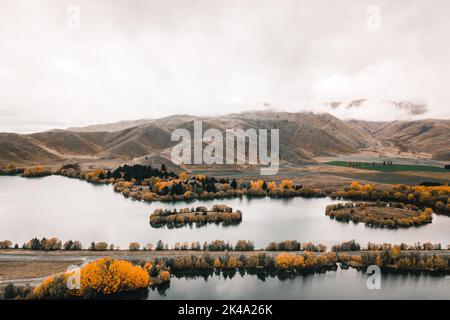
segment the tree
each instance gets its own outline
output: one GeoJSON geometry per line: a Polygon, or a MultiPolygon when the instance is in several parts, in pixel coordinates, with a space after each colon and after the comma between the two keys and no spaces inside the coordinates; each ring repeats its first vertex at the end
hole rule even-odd
{"type": "Polygon", "coordinates": [[[282,180],[282,182],[280,184],[280,189],[283,190],[288,190],[293,188],[294,184],[292,180],[282,180]]]}
{"type": "Polygon", "coordinates": [[[129,250],[132,251],[138,251],[140,248],[140,244],[137,242],[131,242],[129,245],[129,250]]]}
{"type": "Polygon", "coordinates": [[[175,183],[173,184],[171,189],[170,190],[170,194],[173,195],[183,195],[184,191],[181,182],[179,183],[175,183]]]}
{"type": "Polygon", "coordinates": [[[226,268],[230,269],[234,269],[238,267],[238,263],[239,263],[238,259],[234,256],[230,256],[228,259],[226,266],[226,268]]]}
{"type": "Polygon", "coordinates": [[[252,241],[238,240],[236,244],[235,245],[234,250],[239,251],[250,251],[254,250],[254,244],[252,241]]]}
{"type": "Polygon", "coordinates": [[[5,241],[0,241],[0,249],[8,249],[12,246],[12,242],[8,240],[3,240],[5,241]]]}
{"type": "Polygon", "coordinates": [[[262,190],[266,191],[267,189],[267,184],[265,180],[262,185],[262,190]]]}
{"type": "Polygon", "coordinates": [[[105,242],[99,242],[95,244],[95,251],[104,251],[108,249],[108,244],[105,242]]]}
{"type": "Polygon", "coordinates": [[[277,190],[276,182],[272,181],[273,182],[269,182],[267,186],[267,189],[272,192],[275,192],[276,188],[277,190]]]}
{"type": "Polygon", "coordinates": [[[222,266],[221,262],[220,262],[219,258],[215,258],[213,265],[216,269],[220,269],[222,266]]]}
{"type": "Polygon", "coordinates": [[[378,267],[382,267],[383,263],[382,259],[380,255],[377,255],[375,259],[375,263],[378,267]]]}
{"type": "Polygon", "coordinates": [[[205,191],[209,193],[213,193],[217,192],[217,187],[216,189],[215,183],[205,183],[205,191]]]}
{"type": "Polygon", "coordinates": [[[359,182],[355,181],[353,181],[350,186],[350,189],[355,190],[360,190],[361,188],[361,184],[359,182]]]}
{"type": "Polygon", "coordinates": [[[160,283],[165,283],[170,281],[170,275],[169,271],[164,270],[159,273],[158,278],[160,279],[160,283]]]}
{"type": "Polygon", "coordinates": [[[79,241],[75,241],[69,240],[64,243],[63,248],[65,250],[80,250],[82,249],[82,245],[79,241]]]}
{"type": "Polygon", "coordinates": [[[398,257],[400,255],[401,251],[400,246],[394,246],[390,249],[389,253],[390,257],[394,258],[394,259],[398,257]]]}
{"type": "Polygon", "coordinates": [[[160,251],[164,249],[164,244],[160,239],[157,243],[156,248],[155,250],[160,251]]]}
{"type": "Polygon", "coordinates": [[[434,259],[434,268],[437,270],[446,270],[448,267],[448,263],[444,257],[440,256],[435,256],[434,259]]]}
{"type": "Polygon", "coordinates": [[[233,179],[230,185],[231,185],[232,188],[235,189],[237,188],[237,183],[236,179],[233,179]]]}
{"type": "Polygon", "coordinates": [[[188,179],[188,174],[185,172],[181,172],[179,175],[179,179],[183,181],[188,179]]]}
{"type": "Polygon", "coordinates": [[[72,249],[75,250],[82,250],[82,246],[81,242],[77,241],[74,241],[73,246],[72,244],[72,249]]]}
{"type": "Polygon", "coordinates": [[[290,253],[282,252],[275,257],[275,267],[278,269],[289,269],[293,267],[294,266],[294,262],[296,255],[292,253],[290,253]]]}
{"type": "Polygon", "coordinates": [[[66,250],[72,250],[73,246],[73,241],[71,240],[69,240],[65,242],[63,246],[63,249],[66,250]]]}
{"type": "Polygon", "coordinates": [[[62,247],[62,243],[59,239],[55,238],[50,238],[52,239],[43,239],[41,245],[41,249],[46,250],[60,250],[62,247]]]}

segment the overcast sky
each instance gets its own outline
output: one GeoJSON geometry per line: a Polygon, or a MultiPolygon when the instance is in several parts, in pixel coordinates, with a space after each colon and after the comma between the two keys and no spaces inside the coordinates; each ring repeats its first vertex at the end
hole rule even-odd
{"type": "Polygon", "coordinates": [[[272,108],[276,110],[330,112],[342,118],[381,120],[428,118],[450,118],[450,0],[421,1],[309,0],[252,0],[150,0],[144,1],[100,0],[0,0],[0,131],[29,132],[131,119],[152,118],[181,113],[208,115],[272,108]],[[421,114],[414,115],[404,108],[394,108],[390,100],[426,105],[421,114]],[[334,109],[323,104],[332,101],[346,102],[359,99],[368,99],[361,107],[348,108],[343,104],[334,109]],[[81,9],[79,23],[77,17],[77,8],[81,9]]]}

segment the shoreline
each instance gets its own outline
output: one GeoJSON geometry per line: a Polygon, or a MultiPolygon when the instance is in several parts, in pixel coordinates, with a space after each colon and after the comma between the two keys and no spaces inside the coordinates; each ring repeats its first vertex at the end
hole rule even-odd
{"type": "MultiPolygon", "coordinates": [[[[70,251],[59,250],[55,251],[37,251],[18,249],[0,249],[0,289],[8,284],[38,286],[45,278],[66,272],[68,267],[79,266],[102,258],[109,257],[114,260],[123,260],[135,263],[140,263],[144,261],[149,261],[159,258],[174,259],[180,257],[186,257],[195,256],[200,258],[206,253],[213,259],[225,256],[232,256],[238,259],[242,256],[249,257],[253,255],[264,254],[272,259],[283,253],[300,256],[305,254],[309,251],[273,251],[263,250],[241,251],[214,251],[192,250],[164,250],[158,251],[154,250],[150,251],[110,250],[98,252],[86,250],[70,251]]],[[[336,254],[337,261],[336,268],[340,265],[340,269],[344,270],[350,268],[363,269],[368,266],[360,265],[354,265],[350,262],[344,263],[341,258],[347,257],[352,259],[369,254],[381,254],[381,250],[358,250],[360,251],[318,252],[309,252],[317,257],[327,253],[336,254]]],[[[404,250],[400,252],[411,255],[416,254],[427,257],[442,257],[446,259],[450,258],[450,249],[440,250],[404,250]]],[[[398,269],[387,266],[381,269],[387,272],[411,272],[416,273],[429,272],[433,273],[437,270],[398,269]]]]}
{"type": "MultiPolygon", "coordinates": [[[[230,256],[239,256],[243,255],[248,256],[254,254],[264,253],[269,256],[275,256],[282,252],[297,254],[304,254],[309,251],[274,251],[264,250],[238,251],[219,251],[197,250],[149,250],[145,251],[115,250],[98,251],[82,250],[60,250],[50,251],[15,249],[0,249],[0,261],[8,261],[12,262],[23,261],[32,261],[36,262],[41,261],[64,261],[68,262],[73,261],[79,261],[84,259],[89,260],[93,260],[98,258],[109,257],[113,259],[132,260],[151,259],[163,257],[168,258],[180,256],[191,256],[189,255],[201,256],[206,253],[214,257],[228,254],[230,256]]],[[[428,256],[437,256],[450,257],[450,249],[442,249],[440,250],[402,250],[401,252],[412,254],[420,254],[428,256]]],[[[345,254],[352,256],[370,253],[381,253],[381,250],[360,250],[358,251],[344,251],[334,252],[338,256],[345,254]]],[[[330,251],[324,252],[310,252],[313,254],[319,256],[330,251]]]]}

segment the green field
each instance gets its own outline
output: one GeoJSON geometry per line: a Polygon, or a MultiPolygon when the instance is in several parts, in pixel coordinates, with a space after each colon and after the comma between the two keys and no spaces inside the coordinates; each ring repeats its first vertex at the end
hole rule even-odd
{"type": "MultiPolygon", "coordinates": [[[[358,166],[354,166],[353,168],[370,170],[381,171],[393,172],[402,171],[425,172],[450,172],[450,170],[440,167],[420,165],[395,164],[389,165],[384,165],[381,163],[368,163],[367,165],[363,162],[357,162],[362,165],[358,166]]],[[[333,166],[349,167],[349,162],[345,161],[332,161],[330,162],[326,162],[325,164],[333,166]]],[[[357,163],[356,161],[351,163],[357,163]]]]}

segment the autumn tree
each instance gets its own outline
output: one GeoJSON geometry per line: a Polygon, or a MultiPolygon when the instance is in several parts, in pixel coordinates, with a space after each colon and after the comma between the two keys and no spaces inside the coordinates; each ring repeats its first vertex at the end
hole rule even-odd
{"type": "Polygon", "coordinates": [[[138,251],[140,248],[140,244],[137,242],[131,242],[129,245],[129,250],[132,251],[138,251]]]}
{"type": "Polygon", "coordinates": [[[12,244],[12,242],[8,240],[3,240],[5,241],[0,241],[0,249],[7,249],[11,248],[12,244]]]}
{"type": "Polygon", "coordinates": [[[280,184],[280,189],[283,190],[288,190],[293,188],[294,184],[292,180],[282,180],[282,182],[280,184]]]}
{"type": "Polygon", "coordinates": [[[105,242],[99,242],[95,244],[95,251],[104,251],[108,249],[108,244],[105,242]]]}

